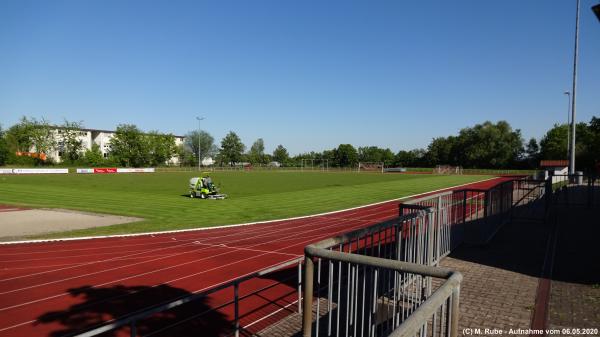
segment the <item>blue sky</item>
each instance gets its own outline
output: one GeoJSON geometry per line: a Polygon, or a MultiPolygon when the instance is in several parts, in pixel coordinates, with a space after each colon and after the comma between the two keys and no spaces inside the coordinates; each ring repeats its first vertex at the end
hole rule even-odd
{"type": "MultiPolygon", "coordinates": [[[[88,128],[113,129],[120,123],[134,123],[142,129],[183,134],[198,127],[195,116],[205,116],[201,126],[219,141],[230,129],[238,133],[248,148],[258,137],[264,138],[267,152],[282,144],[292,153],[330,149],[342,143],[388,147],[395,151],[426,146],[433,137],[455,134],[462,128],[486,121],[507,120],[526,137],[541,137],[554,123],[567,121],[567,97],[562,93],[571,88],[573,54],[575,1],[306,1],[111,1],[49,1],[1,0],[0,5],[0,122],[5,129],[23,116],[44,117],[52,122],[83,121],[88,128]]],[[[589,9],[597,0],[582,0],[577,118],[586,122],[600,113],[600,23],[589,9]]]]}

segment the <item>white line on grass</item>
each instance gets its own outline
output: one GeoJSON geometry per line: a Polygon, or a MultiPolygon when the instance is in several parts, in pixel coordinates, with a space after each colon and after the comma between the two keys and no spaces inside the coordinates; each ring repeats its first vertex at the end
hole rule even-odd
{"type": "MultiPolygon", "coordinates": [[[[238,236],[242,236],[247,239],[249,234],[253,234],[257,232],[264,234],[266,229],[267,231],[278,224],[265,224],[265,226],[257,227],[243,231],[233,231],[226,227],[220,228],[219,234],[202,237],[198,237],[191,232],[179,236],[179,238],[176,242],[182,244],[188,241],[201,240],[206,241],[215,239],[234,238],[238,236]]],[[[44,254],[48,253],[84,251],[89,250],[103,250],[119,248],[131,246],[166,244],[173,244],[175,240],[171,240],[167,237],[165,241],[112,246],[96,246],[88,248],[65,249],[59,250],[51,250],[20,252],[16,253],[0,254],[0,256],[12,256],[38,254],[44,254]]],[[[14,262],[18,261],[22,262],[26,261],[51,260],[62,258],[76,258],[80,257],[104,255],[108,254],[113,255],[119,253],[150,252],[157,248],[152,249],[132,250],[128,250],[120,252],[72,255],[68,256],[48,257],[37,259],[29,259],[15,260],[14,258],[0,262],[14,262]]],[[[370,208],[369,213],[365,214],[362,212],[348,212],[347,217],[357,213],[360,216],[351,220],[366,221],[376,221],[376,219],[363,220],[364,216],[379,215],[382,211],[375,211],[382,206],[370,208]]],[[[308,226],[314,226],[316,222],[297,225],[295,228],[302,228],[308,226]]],[[[330,217],[321,216],[315,218],[334,220],[334,218],[330,217]]],[[[280,225],[275,228],[280,231],[280,225]]],[[[279,239],[280,242],[288,239],[279,239]]]]}
{"type": "Polygon", "coordinates": [[[333,214],[373,206],[390,202],[403,200],[408,198],[412,198],[423,195],[449,190],[468,185],[496,179],[500,179],[503,177],[494,177],[487,179],[481,180],[444,188],[407,196],[369,204],[335,211],[325,212],[316,214],[280,219],[260,221],[238,224],[209,227],[195,228],[176,230],[152,232],[125,234],[106,235],[98,236],[93,236],[70,238],[42,239],[5,242],[0,242],[0,245],[52,242],[65,241],[85,240],[111,238],[130,237],[153,235],[157,235],[177,233],[218,229],[230,227],[237,227],[253,225],[296,220],[333,214]]]}

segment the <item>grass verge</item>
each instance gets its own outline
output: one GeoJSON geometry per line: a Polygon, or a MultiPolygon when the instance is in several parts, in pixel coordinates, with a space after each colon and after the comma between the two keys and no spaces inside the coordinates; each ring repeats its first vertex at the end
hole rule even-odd
{"type": "Polygon", "coordinates": [[[146,219],[140,222],[81,230],[58,234],[45,235],[44,237],[57,237],[120,234],[205,227],[293,217],[343,209],[482,180],[490,178],[489,176],[447,175],[423,175],[358,173],[295,172],[280,172],[264,171],[260,172],[217,172],[212,175],[214,182],[221,185],[221,191],[229,195],[229,200],[204,200],[188,198],[188,179],[198,174],[193,172],[183,172],[139,174],[91,175],[40,175],[6,176],[0,177],[0,203],[35,207],[62,208],[139,217],[146,219]]]}

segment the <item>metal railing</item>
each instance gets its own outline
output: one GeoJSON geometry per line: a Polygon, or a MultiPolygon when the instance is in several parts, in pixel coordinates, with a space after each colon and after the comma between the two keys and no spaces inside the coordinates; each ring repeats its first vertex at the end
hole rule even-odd
{"type": "MultiPolygon", "coordinates": [[[[478,244],[486,244],[505,223],[516,217],[520,217],[538,206],[547,206],[552,195],[552,180],[538,180],[527,177],[520,177],[503,182],[489,189],[467,189],[435,194],[412,200],[399,205],[400,217],[337,237],[322,241],[305,249],[305,290],[303,319],[304,335],[349,336],[445,336],[455,334],[453,320],[458,320],[458,298],[460,283],[445,282],[432,293],[432,274],[441,259],[462,242],[478,244]],[[306,310],[313,305],[313,297],[317,297],[315,310],[306,310]],[[404,270],[394,269],[393,264],[397,266],[403,265],[404,270]],[[424,273],[421,268],[429,268],[430,273],[424,273]],[[312,325],[313,314],[318,317],[312,325]]],[[[597,180],[587,179],[588,194],[587,203],[593,203],[596,199],[600,184],[597,180]]]]}
{"type": "MultiPolygon", "coordinates": [[[[399,205],[400,217],[334,237],[306,247],[304,283],[305,289],[303,318],[304,326],[309,326],[312,319],[312,309],[313,291],[319,299],[316,303],[316,312],[327,316],[326,323],[317,318],[314,328],[316,335],[323,334],[330,336],[372,336],[389,334],[418,309],[431,296],[433,269],[426,269],[429,273],[421,274],[421,266],[436,266],[459,242],[453,241],[452,226],[457,220],[459,213],[452,211],[461,207],[460,200],[454,198],[453,192],[443,192],[399,205]],[[382,261],[402,261],[393,268],[382,269],[382,261]],[[317,258],[317,271],[315,276],[313,258],[317,258]],[[370,265],[364,261],[378,261],[379,265],[370,265]],[[343,259],[359,259],[353,264],[343,259]],[[396,267],[402,265],[402,273],[396,267]],[[331,258],[323,260],[326,255],[331,258]]],[[[444,291],[443,301],[434,305],[435,311],[428,303],[427,310],[433,320],[428,323],[435,336],[446,336],[450,330],[449,314],[450,296],[444,291]]],[[[444,289],[456,289],[454,303],[458,305],[458,293],[459,275],[449,283],[445,283],[444,289]]],[[[426,329],[427,324],[421,324],[420,329],[426,329]]],[[[306,328],[303,333],[310,335],[306,328]]]]}
{"type": "Polygon", "coordinates": [[[325,240],[305,248],[304,301],[303,322],[304,336],[320,335],[331,336],[455,336],[457,332],[460,275],[447,270],[434,267],[461,242],[481,244],[488,242],[503,225],[521,208],[525,208],[545,198],[547,185],[546,181],[527,178],[514,178],[488,189],[466,189],[435,194],[399,204],[399,217],[391,220],[325,240]],[[432,277],[443,277],[448,279],[432,293],[433,286],[432,277]],[[315,309],[311,310],[315,296],[315,309]],[[313,325],[313,314],[316,318],[313,325]]]}
{"type": "MultiPolygon", "coordinates": [[[[316,336],[418,336],[457,336],[458,326],[460,284],[462,277],[459,273],[447,269],[340,251],[333,249],[347,241],[347,237],[341,236],[305,247],[305,255],[303,331],[305,337],[316,336]],[[446,279],[432,294],[432,277],[446,279]],[[309,310],[313,305],[313,295],[317,297],[316,310],[309,310]],[[332,240],[338,242],[331,247],[332,240]],[[317,316],[313,325],[313,315],[317,316]]],[[[409,217],[424,217],[423,213],[409,217]]]]}
{"type": "Polygon", "coordinates": [[[540,200],[546,196],[546,187],[547,181],[542,179],[523,178],[523,179],[513,181],[513,188],[512,207],[515,208],[526,205],[532,202],[535,202],[540,200]]]}
{"type": "MultiPolygon", "coordinates": [[[[432,257],[431,261],[427,261],[429,265],[437,265],[442,258],[447,255],[463,241],[462,229],[455,225],[462,223],[464,217],[462,211],[462,200],[452,191],[448,191],[408,201],[399,205],[399,216],[413,214],[416,209],[433,213],[422,220],[418,217],[411,221],[404,224],[403,233],[418,235],[418,231],[420,223],[432,225],[427,233],[431,235],[431,239],[427,236],[423,237],[432,245],[427,249],[432,251],[432,257]]],[[[408,262],[421,263],[415,260],[400,259],[408,262]]],[[[418,241],[413,236],[412,241],[418,241]]]]}
{"type": "MultiPolygon", "coordinates": [[[[116,330],[121,328],[128,327],[130,336],[134,337],[138,335],[137,328],[138,323],[153,316],[178,307],[188,303],[201,300],[206,298],[212,294],[229,289],[231,290],[231,300],[227,301],[209,309],[209,311],[219,310],[233,305],[233,319],[229,328],[230,332],[223,332],[228,336],[238,336],[245,328],[241,323],[241,318],[244,313],[240,313],[240,304],[244,299],[248,299],[255,295],[287,280],[280,280],[272,282],[272,284],[254,290],[241,296],[239,290],[242,283],[262,277],[290,268],[296,264],[298,272],[288,278],[295,279],[297,276],[298,284],[298,295],[300,298],[301,290],[301,270],[302,258],[298,258],[286,262],[236,279],[216,286],[201,292],[175,299],[168,302],[159,304],[104,323],[85,332],[71,335],[74,337],[88,337],[97,336],[110,331],[116,330]]],[[[187,322],[189,318],[163,328],[160,331],[168,329],[187,322]]],[[[196,319],[207,312],[201,312],[191,317],[196,319]]],[[[298,299],[298,313],[301,309],[301,303],[298,299]]]]}
{"type": "Polygon", "coordinates": [[[535,180],[528,177],[522,177],[509,180],[501,183],[489,189],[465,189],[427,196],[405,202],[400,205],[400,214],[407,214],[414,209],[431,207],[436,210],[439,218],[438,222],[443,229],[442,233],[450,238],[442,241],[447,246],[442,246],[439,257],[443,257],[463,242],[477,245],[486,244],[503,225],[515,217],[525,217],[531,203],[541,200],[545,194],[546,182],[542,180],[535,180]]]}

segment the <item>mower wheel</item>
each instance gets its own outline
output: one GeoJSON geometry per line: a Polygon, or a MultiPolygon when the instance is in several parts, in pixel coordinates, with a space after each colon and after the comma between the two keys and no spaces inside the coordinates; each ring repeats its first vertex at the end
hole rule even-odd
{"type": "Polygon", "coordinates": [[[195,198],[195,196],[194,192],[190,192],[190,198],[195,198]]]}

